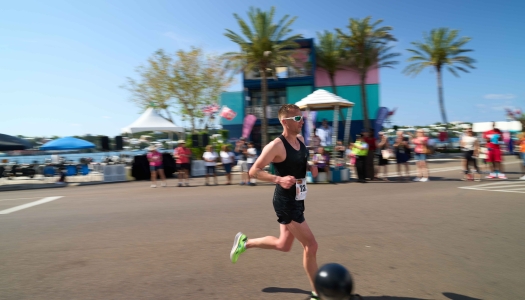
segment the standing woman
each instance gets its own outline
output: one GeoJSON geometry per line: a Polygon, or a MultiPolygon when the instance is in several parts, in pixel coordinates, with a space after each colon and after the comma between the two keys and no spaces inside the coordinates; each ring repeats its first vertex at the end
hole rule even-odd
{"type": "Polygon", "coordinates": [[[162,155],[162,154],[157,151],[156,147],[152,145],[148,149],[149,153],[147,154],[147,158],[149,162],[151,175],[151,188],[156,188],[156,180],[157,172],[162,181],[162,186],[165,187],[166,185],[166,180],[163,168],[162,155]]]}
{"type": "Polygon", "coordinates": [[[409,153],[408,138],[403,136],[403,131],[398,131],[397,136],[395,142],[393,146],[395,150],[396,159],[397,165],[397,169],[399,178],[403,181],[405,179],[402,175],[401,169],[401,165],[404,165],[405,167],[406,180],[410,179],[409,178],[409,169],[408,162],[410,155],[409,153]]]}
{"type": "Polygon", "coordinates": [[[227,182],[226,185],[231,185],[231,174],[232,166],[234,161],[235,155],[234,153],[230,151],[230,147],[227,145],[223,145],[222,148],[222,152],[221,150],[220,155],[223,167],[226,173],[227,182]]]}
{"type": "Polygon", "coordinates": [[[418,129],[416,134],[418,135],[415,138],[411,136],[412,138],[412,142],[415,146],[414,153],[415,151],[415,157],[417,168],[418,176],[412,181],[420,182],[424,182],[428,181],[429,174],[428,167],[426,161],[427,145],[428,141],[428,137],[426,137],[424,132],[422,129],[418,129]]]}
{"type": "Polygon", "coordinates": [[[203,157],[205,161],[206,170],[205,177],[205,185],[209,185],[208,181],[208,177],[213,176],[214,178],[215,185],[217,185],[218,184],[216,174],[216,162],[218,158],[218,156],[216,152],[214,152],[211,145],[207,145],[206,148],[206,152],[204,152],[203,157]]]}
{"type": "Polygon", "coordinates": [[[472,129],[468,128],[466,134],[462,137],[461,142],[461,146],[464,150],[465,166],[464,170],[465,176],[462,180],[468,180],[472,179],[470,173],[469,166],[471,163],[476,171],[477,177],[472,178],[476,181],[480,181],[481,175],[480,169],[478,167],[477,162],[477,158],[479,154],[480,150],[479,142],[477,138],[473,134],[472,129]]]}
{"type": "Polygon", "coordinates": [[[381,171],[381,167],[383,167],[383,175],[382,179],[385,181],[389,181],[387,177],[388,172],[387,170],[388,160],[390,152],[390,147],[387,136],[383,132],[379,132],[379,140],[377,143],[377,148],[380,150],[378,155],[379,159],[378,160],[378,178],[381,171]]]}

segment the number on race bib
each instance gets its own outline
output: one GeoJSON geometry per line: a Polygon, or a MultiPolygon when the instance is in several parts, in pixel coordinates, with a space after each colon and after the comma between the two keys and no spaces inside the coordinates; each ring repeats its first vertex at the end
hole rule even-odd
{"type": "Polygon", "coordinates": [[[305,200],[307,193],[307,183],[305,178],[301,178],[303,179],[297,179],[296,182],[296,196],[295,200],[299,201],[301,200],[305,200]]]}

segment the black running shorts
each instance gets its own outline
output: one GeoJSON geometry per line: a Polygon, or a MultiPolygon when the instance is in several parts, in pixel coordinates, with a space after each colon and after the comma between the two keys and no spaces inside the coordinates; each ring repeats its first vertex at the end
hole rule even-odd
{"type": "Polygon", "coordinates": [[[274,209],[278,218],[278,222],[281,224],[288,224],[294,221],[298,223],[301,223],[305,221],[304,214],[305,207],[304,205],[304,201],[297,201],[294,199],[284,201],[280,198],[279,200],[274,198],[273,203],[274,209]]]}

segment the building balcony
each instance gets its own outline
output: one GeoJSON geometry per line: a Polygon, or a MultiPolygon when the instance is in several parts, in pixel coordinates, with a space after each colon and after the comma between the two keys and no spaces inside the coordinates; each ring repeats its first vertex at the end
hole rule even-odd
{"type": "MultiPolygon", "coordinates": [[[[261,106],[249,106],[245,108],[245,115],[251,114],[256,116],[259,120],[263,118],[263,107],[261,106]]],[[[268,105],[267,108],[267,118],[270,119],[274,118],[278,118],[278,111],[282,105],[268,105]]]]}

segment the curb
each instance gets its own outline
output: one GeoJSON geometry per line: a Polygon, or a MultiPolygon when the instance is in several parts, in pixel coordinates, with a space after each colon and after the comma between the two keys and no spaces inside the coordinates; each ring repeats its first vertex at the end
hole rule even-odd
{"type": "Polygon", "coordinates": [[[84,186],[96,185],[107,184],[119,183],[134,182],[135,180],[131,181],[127,181],[105,182],[95,182],[73,183],[68,183],[64,185],[58,185],[54,183],[44,184],[22,184],[3,186],[0,185],[0,192],[6,191],[29,190],[38,189],[61,188],[84,186]]]}

